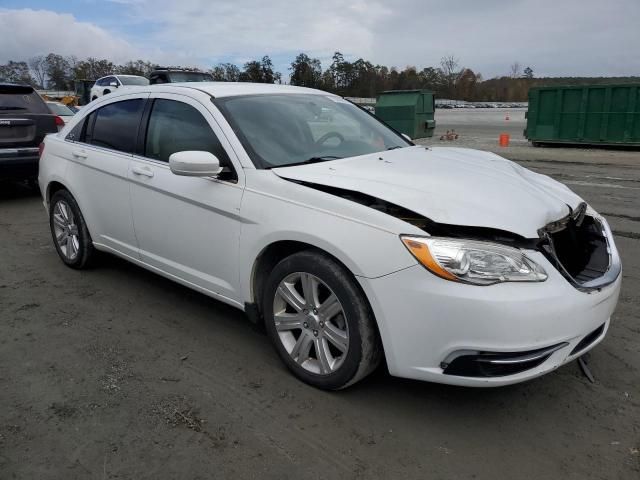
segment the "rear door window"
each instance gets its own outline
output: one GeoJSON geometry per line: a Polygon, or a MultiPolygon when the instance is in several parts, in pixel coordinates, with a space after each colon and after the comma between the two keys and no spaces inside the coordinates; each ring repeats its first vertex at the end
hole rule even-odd
{"type": "Polygon", "coordinates": [[[92,127],[87,133],[85,142],[101,147],[119,151],[126,153],[132,153],[136,142],[138,128],[140,123],[144,103],[144,99],[131,99],[108,104],[92,113],[89,123],[92,127]]]}

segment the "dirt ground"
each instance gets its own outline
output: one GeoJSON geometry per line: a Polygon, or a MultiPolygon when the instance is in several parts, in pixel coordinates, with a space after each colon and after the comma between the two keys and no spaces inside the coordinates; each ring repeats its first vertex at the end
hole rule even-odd
{"type": "MultiPolygon", "coordinates": [[[[107,257],[93,270],[79,272],[68,269],[58,260],[50,238],[46,215],[37,194],[21,186],[3,186],[0,192],[0,479],[203,479],[208,478],[309,479],[629,479],[640,477],[640,152],[587,151],[576,149],[534,149],[523,144],[500,152],[537,171],[548,174],[568,184],[610,219],[623,260],[623,291],[606,340],[593,351],[589,363],[597,382],[589,383],[575,362],[530,383],[495,389],[466,389],[391,378],[383,369],[353,388],[337,393],[320,392],[297,381],[285,370],[264,335],[252,328],[241,312],[115,258],[107,257]]],[[[478,135],[478,143],[497,150],[490,131],[478,135]]],[[[461,134],[473,136],[461,126],[461,134]]]]}

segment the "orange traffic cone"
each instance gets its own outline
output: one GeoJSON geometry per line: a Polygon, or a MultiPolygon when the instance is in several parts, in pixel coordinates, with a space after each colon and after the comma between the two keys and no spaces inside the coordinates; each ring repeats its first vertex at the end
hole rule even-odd
{"type": "Polygon", "coordinates": [[[510,139],[510,135],[506,133],[503,133],[499,135],[499,146],[502,147],[508,147],[509,145],[510,139]]]}
{"type": "Polygon", "coordinates": [[[505,119],[507,121],[511,120],[510,119],[509,114],[507,111],[505,119]]]}

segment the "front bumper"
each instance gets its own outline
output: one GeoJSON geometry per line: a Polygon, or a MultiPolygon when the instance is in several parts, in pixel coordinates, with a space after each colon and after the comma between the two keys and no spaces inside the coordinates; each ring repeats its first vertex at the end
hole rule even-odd
{"type": "Polygon", "coordinates": [[[396,376],[465,386],[495,386],[511,384],[534,378],[557,368],[589,350],[604,338],[619,295],[621,275],[612,283],[604,288],[587,293],[576,289],[538,252],[526,252],[529,257],[544,267],[549,276],[546,281],[538,283],[505,283],[482,287],[443,280],[418,265],[375,279],[359,278],[376,316],[390,373],[396,376]],[[445,374],[446,361],[461,352],[529,352],[558,345],[541,363],[515,374],[489,377],[473,377],[445,374]],[[604,325],[602,332],[583,348],[574,350],[583,339],[604,325]]]}

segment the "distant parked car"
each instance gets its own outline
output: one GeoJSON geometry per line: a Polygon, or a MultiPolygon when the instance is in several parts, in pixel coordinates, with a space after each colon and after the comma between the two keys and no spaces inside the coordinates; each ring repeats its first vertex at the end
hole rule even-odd
{"type": "Polygon", "coordinates": [[[97,80],[91,89],[91,100],[95,100],[95,99],[112,92],[120,88],[125,88],[135,86],[145,86],[149,84],[149,80],[145,77],[133,75],[112,75],[104,77],[97,80]]]}
{"type": "Polygon", "coordinates": [[[207,82],[214,81],[213,77],[210,73],[202,72],[198,70],[181,68],[165,67],[157,67],[149,76],[151,84],[177,83],[182,82],[207,82]]]}
{"type": "Polygon", "coordinates": [[[66,124],[69,119],[74,116],[76,112],[68,106],[58,102],[50,101],[45,102],[51,113],[60,117],[63,121],[66,124]]]}
{"type": "Polygon", "coordinates": [[[56,133],[64,124],[62,118],[51,113],[44,101],[31,86],[20,84],[0,83],[0,179],[8,178],[17,179],[35,179],[38,173],[39,147],[45,136],[50,133],[56,133]]]}

